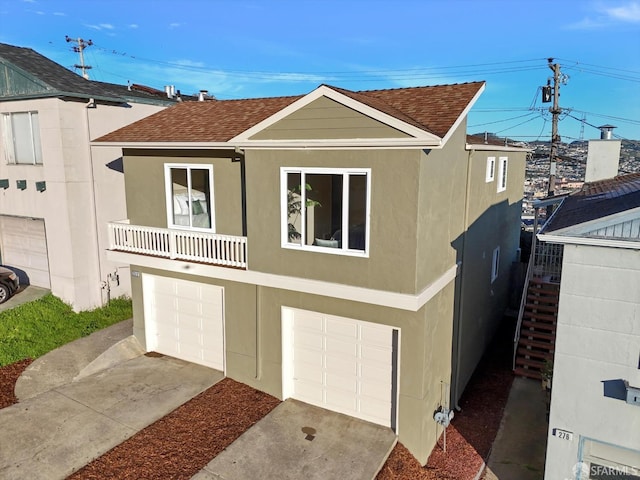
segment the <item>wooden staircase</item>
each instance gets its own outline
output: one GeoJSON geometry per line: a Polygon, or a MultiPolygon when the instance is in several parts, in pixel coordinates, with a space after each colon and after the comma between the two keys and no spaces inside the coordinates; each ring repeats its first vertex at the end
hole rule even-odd
{"type": "Polygon", "coordinates": [[[547,360],[552,361],[554,356],[560,284],[547,282],[535,277],[530,279],[526,294],[520,332],[515,354],[514,374],[537,379],[542,379],[541,373],[547,360]]]}

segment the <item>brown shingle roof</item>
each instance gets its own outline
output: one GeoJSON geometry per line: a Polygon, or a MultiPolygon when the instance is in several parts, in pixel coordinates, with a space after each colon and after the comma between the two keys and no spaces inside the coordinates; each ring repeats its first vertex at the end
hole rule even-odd
{"type": "Polygon", "coordinates": [[[543,232],[550,232],[589,221],[594,220],[635,208],[640,207],[640,173],[633,173],[595,182],[585,183],[581,189],[568,195],[563,201],[544,228],[543,232]]]}
{"type": "MultiPolygon", "coordinates": [[[[232,100],[218,100],[202,102],[187,102],[176,105],[101,137],[96,141],[111,142],[226,142],[303,97],[301,96],[265,98],[232,100]]],[[[474,97],[483,86],[483,82],[461,84],[354,92],[333,87],[329,87],[338,92],[407,123],[434,134],[440,137],[444,137],[474,97]]]]}

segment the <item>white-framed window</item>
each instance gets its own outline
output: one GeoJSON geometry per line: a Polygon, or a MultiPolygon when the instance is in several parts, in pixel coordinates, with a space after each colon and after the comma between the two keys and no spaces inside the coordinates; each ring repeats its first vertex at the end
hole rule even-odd
{"type": "Polygon", "coordinates": [[[371,169],[297,168],[282,167],[281,172],[281,238],[282,247],[342,254],[367,256],[369,252],[371,169]]]}
{"type": "Polygon", "coordinates": [[[491,283],[492,283],[498,278],[500,263],[500,246],[499,246],[494,249],[492,257],[491,276],[491,283]]]}
{"type": "Polygon", "coordinates": [[[492,156],[491,156],[487,158],[486,171],[486,182],[488,183],[494,181],[495,177],[495,171],[496,157],[492,156]]]}
{"type": "Polygon", "coordinates": [[[40,135],[38,112],[33,111],[23,112],[5,113],[2,115],[3,119],[3,136],[5,148],[5,155],[7,163],[12,164],[39,165],[43,163],[40,135]]]}
{"type": "Polygon", "coordinates": [[[215,231],[215,224],[213,186],[213,166],[198,164],[165,164],[165,177],[167,220],[168,228],[177,228],[210,231],[215,231]]]}
{"type": "Polygon", "coordinates": [[[508,157],[499,157],[499,174],[497,191],[500,192],[505,191],[507,187],[508,163],[508,157]]]}

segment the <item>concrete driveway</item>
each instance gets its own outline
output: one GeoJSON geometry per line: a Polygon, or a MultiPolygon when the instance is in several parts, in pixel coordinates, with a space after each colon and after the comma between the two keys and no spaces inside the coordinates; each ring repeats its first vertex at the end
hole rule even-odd
{"type": "MultiPolygon", "coordinates": [[[[20,403],[0,410],[0,477],[4,480],[61,480],[224,378],[222,372],[169,357],[143,354],[142,348],[131,335],[132,324],[131,319],[112,326],[53,351],[33,362],[15,385],[20,403]]],[[[396,443],[396,436],[390,429],[293,400],[282,403],[228,447],[193,478],[203,480],[268,478],[322,480],[333,478],[360,480],[374,478],[396,443]]]]}
{"type": "MultiPolygon", "coordinates": [[[[0,478],[7,480],[41,479],[46,480],[63,479],[142,429],[161,418],[223,378],[221,372],[168,357],[152,357],[133,352],[127,346],[124,357],[117,347],[109,348],[118,329],[126,331],[122,324],[117,324],[52,352],[35,361],[25,373],[18,404],[0,410],[0,478]],[[85,369],[101,371],[83,376],[85,369]],[[48,375],[59,370],[62,375],[48,375]]],[[[125,337],[121,342],[131,343],[130,337],[125,337]]]]}
{"type": "Polygon", "coordinates": [[[289,399],[279,405],[215,458],[192,479],[197,480],[245,480],[249,479],[308,480],[340,479],[345,480],[373,480],[396,444],[396,435],[388,428],[289,399]]]}

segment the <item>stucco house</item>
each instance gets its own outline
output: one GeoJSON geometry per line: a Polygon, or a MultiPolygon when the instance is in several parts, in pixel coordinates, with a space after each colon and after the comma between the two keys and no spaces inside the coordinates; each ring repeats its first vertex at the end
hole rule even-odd
{"type": "Polygon", "coordinates": [[[106,221],[125,215],[124,180],[117,149],[94,149],[89,143],[91,139],[163,109],[177,102],[164,92],[137,85],[124,86],[87,80],[29,48],[0,44],[0,248],[0,263],[18,271],[22,282],[48,289],[78,310],[101,306],[111,296],[130,294],[129,271],[121,272],[122,266],[106,259],[106,221]]]}
{"type": "Polygon", "coordinates": [[[390,427],[421,463],[425,463],[443,428],[433,420],[437,408],[453,409],[505,310],[512,262],[517,260],[526,150],[466,136],[466,115],[484,88],[483,82],[356,92],[326,85],[300,96],[182,103],[94,140],[96,148],[123,148],[127,218],[110,223],[109,260],[131,265],[134,332],[145,348],[223,370],[226,375],[283,399],[292,398],[390,427]]]}
{"type": "Polygon", "coordinates": [[[590,141],[586,183],[581,189],[561,199],[553,214],[540,231],[538,238],[541,243],[559,247],[561,271],[557,272],[559,290],[545,474],[545,479],[564,479],[640,478],[640,173],[604,178],[617,172],[620,140],[605,140],[590,141]]]}

